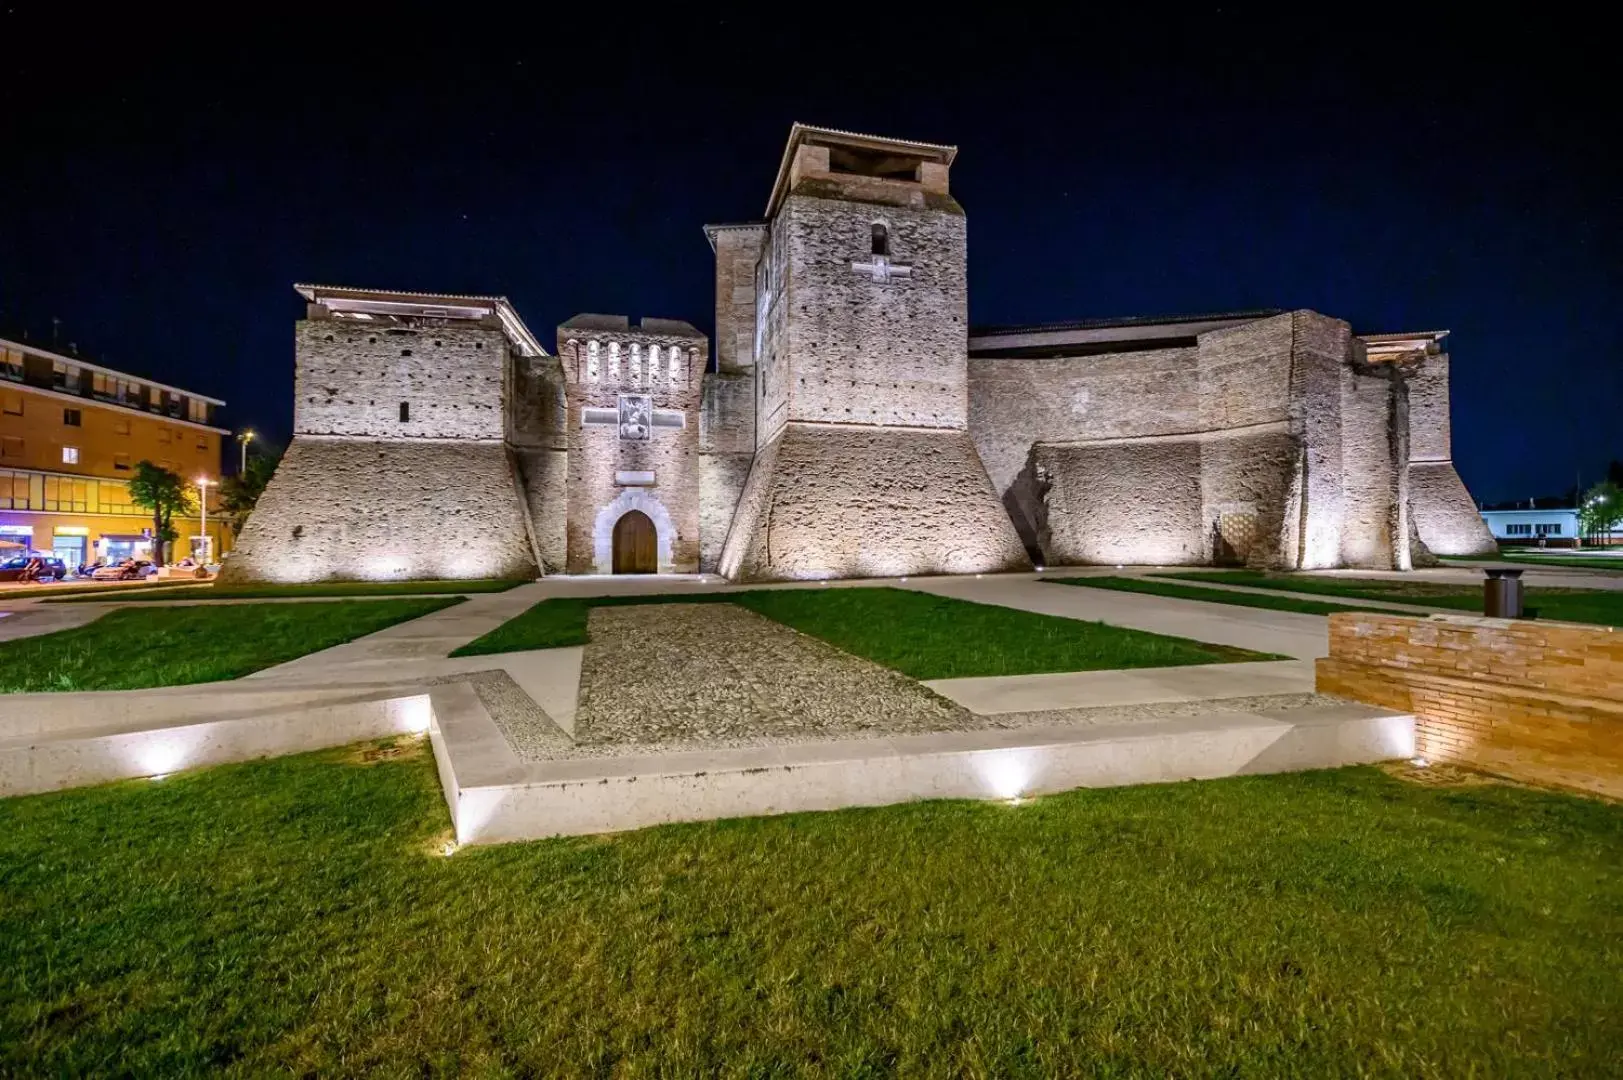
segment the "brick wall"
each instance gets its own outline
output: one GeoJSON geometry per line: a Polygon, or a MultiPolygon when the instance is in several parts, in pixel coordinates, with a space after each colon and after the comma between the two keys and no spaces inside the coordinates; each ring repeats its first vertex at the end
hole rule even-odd
{"type": "Polygon", "coordinates": [[[1415,714],[1418,754],[1436,760],[1454,760],[1525,780],[1623,796],[1623,631],[1600,626],[1454,615],[1426,617],[1349,612],[1330,616],[1330,654],[1317,662],[1318,690],[1415,714]]]}

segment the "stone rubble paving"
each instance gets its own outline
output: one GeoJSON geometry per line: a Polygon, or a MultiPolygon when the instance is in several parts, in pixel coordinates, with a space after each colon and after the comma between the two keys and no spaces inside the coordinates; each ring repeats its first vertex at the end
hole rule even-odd
{"type": "Polygon", "coordinates": [[[576,741],[591,744],[876,733],[890,734],[966,730],[979,726],[972,714],[904,676],[737,606],[681,604],[596,608],[590,612],[576,723],[576,741]]]}

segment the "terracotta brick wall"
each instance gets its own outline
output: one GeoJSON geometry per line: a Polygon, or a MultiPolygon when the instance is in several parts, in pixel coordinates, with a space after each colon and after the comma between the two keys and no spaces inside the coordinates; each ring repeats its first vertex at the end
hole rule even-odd
{"type": "Polygon", "coordinates": [[[1330,656],[1317,661],[1318,690],[1415,714],[1418,754],[1436,760],[1454,760],[1529,781],[1563,785],[1623,798],[1623,630],[1601,626],[1454,615],[1419,617],[1369,613],[1349,613],[1330,616],[1330,656]]]}

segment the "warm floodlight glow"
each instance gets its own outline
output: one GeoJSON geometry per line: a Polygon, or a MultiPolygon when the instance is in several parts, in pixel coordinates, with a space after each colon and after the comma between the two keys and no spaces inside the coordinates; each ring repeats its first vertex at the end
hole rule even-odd
{"type": "Polygon", "coordinates": [[[1034,755],[1029,748],[988,751],[975,756],[974,762],[975,770],[993,797],[1003,800],[1016,800],[1025,795],[1033,778],[1034,755]]]}
{"type": "Polygon", "coordinates": [[[1429,767],[1430,763],[1428,759],[1424,757],[1415,757],[1410,759],[1411,766],[1422,769],[1429,767]]]}
{"type": "Polygon", "coordinates": [[[201,737],[195,730],[182,728],[177,730],[161,730],[138,733],[132,736],[127,746],[126,759],[130,767],[130,774],[158,779],[186,768],[191,763],[201,737]]]}
{"type": "Polygon", "coordinates": [[[401,731],[408,734],[423,734],[429,730],[434,716],[429,695],[417,695],[408,698],[396,699],[393,703],[395,719],[401,731]]]}
{"type": "Polygon", "coordinates": [[[454,841],[447,841],[441,849],[440,854],[445,857],[451,857],[458,849],[458,844],[454,841]]]}

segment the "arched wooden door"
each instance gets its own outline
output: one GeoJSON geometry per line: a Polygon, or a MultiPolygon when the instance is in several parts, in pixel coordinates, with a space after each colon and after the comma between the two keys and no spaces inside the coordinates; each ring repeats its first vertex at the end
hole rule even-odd
{"type": "Polygon", "coordinates": [[[658,571],[657,554],[657,538],[654,524],[646,514],[636,510],[630,510],[618,519],[613,529],[613,552],[612,569],[614,574],[653,573],[658,571]]]}

